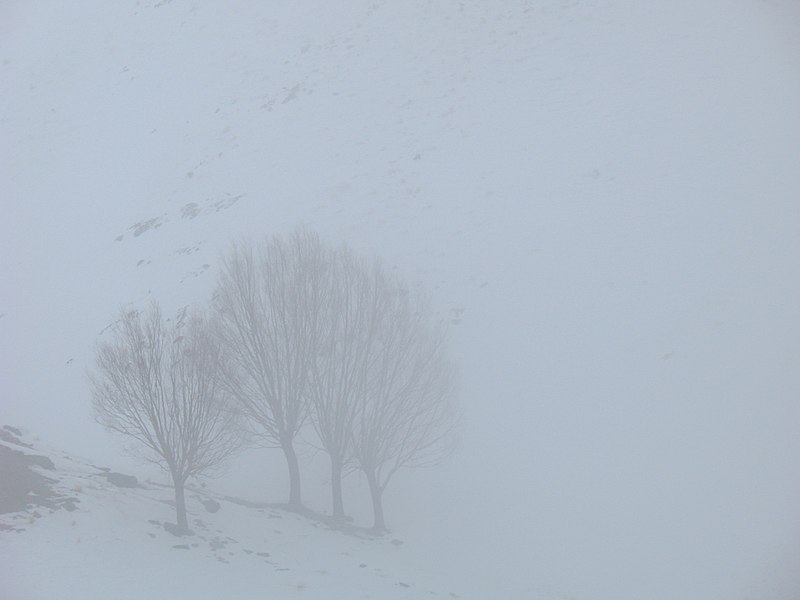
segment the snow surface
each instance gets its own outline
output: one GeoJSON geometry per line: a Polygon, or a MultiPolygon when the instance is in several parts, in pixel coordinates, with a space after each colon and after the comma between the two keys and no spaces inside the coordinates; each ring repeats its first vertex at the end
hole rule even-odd
{"type": "MultiPolygon", "coordinates": [[[[688,1],[383,0],[231,2],[49,0],[0,4],[0,125],[3,203],[0,224],[0,406],[6,422],[27,425],[53,447],[96,457],[122,472],[138,469],[92,420],[85,377],[95,346],[119,307],[156,298],[169,310],[206,299],[220,254],[234,238],[286,232],[299,221],[385,260],[433,291],[435,305],[453,319],[453,348],[462,365],[462,444],[450,464],[406,475],[387,490],[387,517],[411,563],[457,583],[464,597],[619,599],[795,599],[800,593],[800,479],[798,475],[800,399],[800,10],[793,0],[688,1]]],[[[125,576],[123,535],[82,520],[103,541],[82,560],[75,544],[58,549],[60,514],[2,545],[16,556],[13,600],[35,597],[37,586],[125,576]],[[37,552],[49,559],[49,571],[35,574],[37,552]]],[[[219,486],[243,496],[281,502],[286,483],[279,459],[266,452],[243,456],[219,486]]],[[[184,563],[187,585],[215,591],[214,573],[246,570],[245,563],[209,566],[137,537],[149,550],[130,554],[152,569],[184,563]]],[[[304,474],[308,503],[320,512],[328,507],[322,465],[304,474]]],[[[359,524],[369,520],[361,481],[348,481],[348,507],[359,524]]],[[[177,597],[167,577],[148,592],[151,597],[177,597]]],[[[358,584],[343,570],[339,597],[354,597],[358,584]]],[[[140,501],[124,495],[124,508],[140,501]]]]}
{"type": "Polygon", "coordinates": [[[165,530],[163,524],[176,522],[171,488],[159,480],[144,480],[135,488],[121,488],[108,483],[102,466],[35,444],[33,448],[2,444],[17,450],[49,457],[55,465],[55,471],[36,468],[42,474],[57,481],[52,492],[73,499],[77,508],[71,511],[34,507],[18,513],[0,514],[0,549],[3,598],[46,600],[57,598],[191,598],[196,600],[226,598],[303,598],[314,599],[345,598],[457,598],[461,596],[447,585],[454,584],[407,564],[406,554],[415,553],[396,538],[370,535],[353,527],[336,530],[319,520],[244,499],[218,495],[206,487],[193,487],[187,494],[187,507],[193,535],[177,537],[165,530]],[[204,508],[202,501],[217,500],[222,508],[212,513],[204,508]]]}

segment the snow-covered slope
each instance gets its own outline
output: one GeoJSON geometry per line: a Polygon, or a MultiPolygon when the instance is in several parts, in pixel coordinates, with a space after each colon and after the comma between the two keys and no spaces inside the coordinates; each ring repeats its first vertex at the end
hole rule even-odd
{"type": "Polygon", "coordinates": [[[177,537],[164,528],[175,520],[171,489],[158,480],[128,481],[130,475],[115,473],[104,467],[28,441],[29,435],[0,443],[2,467],[25,463],[24,457],[36,457],[39,464],[28,467],[50,483],[27,497],[30,505],[24,510],[0,514],[0,588],[3,598],[46,600],[63,597],[92,599],[189,598],[193,600],[228,598],[302,598],[326,600],[332,598],[458,598],[458,584],[407,564],[407,555],[419,553],[392,536],[374,536],[353,526],[334,527],[323,518],[310,513],[301,515],[261,503],[219,494],[204,486],[193,487],[186,495],[193,535],[177,537]]]}
{"type": "MultiPolygon", "coordinates": [[[[120,306],[156,298],[168,309],[206,300],[219,255],[232,238],[284,232],[301,221],[364,252],[375,253],[431,289],[437,308],[453,317],[453,342],[464,372],[462,446],[448,466],[406,476],[387,491],[388,520],[422,569],[427,562],[481,596],[528,598],[540,589],[585,599],[797,597],[800,553],[800,479],[797,474],[800,379],[800,234],[800,14],[793,0],[635,2],[631,0],[350,0],[343,2],[138,0],[50,2],[0,4],[0,125],[3,203],[0,224],[0,402],[5,421],[28,424],[52,445],[86,456],[105,456],[121,470],[137,468],[118,455],[119,444],[92,423],[85,376],[96,342],[120,306]]],[[[238,461],[229,484],[246,496],[275,503],[285,496],[281,469],[238,461]]],[[[327,491],[314,471],[305,473],[309,504],[324,511],[327,491]]],[[[353,481],[351,509],[359,523],[368,521],[353,481]]]]}

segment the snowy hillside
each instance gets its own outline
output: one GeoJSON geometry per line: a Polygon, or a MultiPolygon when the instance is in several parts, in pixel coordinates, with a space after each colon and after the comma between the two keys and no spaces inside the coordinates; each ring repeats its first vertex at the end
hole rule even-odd
{"type": "MultiPolygon", "coordinates": [[[[800,478],[797,471],[800,382],[800,9],[794,0],[498,0],[198,1],[188,0],[83,0],[76,2],[0,2],[0,189],[0,410],[3,422],[25,424],[50,446],[129,474],[142,469],[92,418],[86,374],[118,308],[159,300],[167,312],[207,300],[223,252],[233,240],[287,232],[300,223],[384,261],[431,292],[432,304],[451,321],[454,352],[461,366],[461,446],[450,462],[434,469],[404,472],[386,494],[389,526],[404,545],[347,536],[285,513],[260,530],[265,512],[229,503],[212,515],[195,502],[192,513],[209,525],[197,547],[182,552],[151,520],[167,521],[169,491],[151,483],[131,491],[111,489],[90,466],[48,451],[67,486],[83,487],[77,510],[44,515],[22,533],[0,531],[0,586],[15,581],[11,600],[59,597],[46,587],[60,581],[107,599],[125,582],[142,597],[230,597],[223,585],[247,595],[262,585],[276,597],[354,598],[362,586],[377,598],[434,592],[477,598],[571,598],[585,600],[797,598],[800,587],[800,478]],[[128,568],[131,555],[159,577],[146,580],[128,568]],[[209,547],[218,529],[237,540],[222,550],[209,547]],[[313,548],[297,541],[308,533],[319,540],[313,548]],[[128,514],[122,533],[107,525],[128,514]],[[270,552],[270,564],[243,551],[270,552]]],[[[278,461],[267,451],[241,456],[215,488],[220,493],[273,504],[285,500],[287,481],[278,461]]],[[[307,447],[304,480],[309,507],[323,514],[329,491],[307,447]]],[[[347,479],[347,508],[359,525],[370,519],[361,480],[347,479]]]]}
{"type": "Polygon", "coordinates": [[[36,444],[15,428],[4,428],[0,437],[0,463],[4,477],[12,467],[20,469],[26,461],[36,460],[26,468],[41,480],[26,497],[28,508],[6,513],[11,496],[6,494],[0,502],[0,554],[3,558],[3,597],[47,600],[66,596],[85,599],[190,598],[194,600],[226,598],[460,598],[451,583],[406,565],[409,549],[398,538],[371,535],[353,526],[332,527],[324,518],[310,514],[300,515],[263,503],[218,494],[203,485],[188,492],[192,536],[176,537],[166,529],[175,521],[171,489],[159,481],[141,480],[36,444]]]}

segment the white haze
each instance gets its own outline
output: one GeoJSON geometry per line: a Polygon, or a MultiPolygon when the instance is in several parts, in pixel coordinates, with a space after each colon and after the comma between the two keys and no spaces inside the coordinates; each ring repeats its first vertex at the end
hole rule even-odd
{"type": "MultiPolygon", "coordinates": [[[[0,9],[0,71],[3,213],[0,228],[1,421],[24,426],[50,444],[138,470],[92,418],[86,380],[95,342],[121,306],[157,299],[169,310],[207,299],[221,252],[235,238],[288,232],[301,221],[334,240],[378,256],[430,290],[436,307],[451,320],[454,352],[461,364],[462,442],[452,461],[434,469],[406,473],[387,490],[387,524],[419,551],[419,559],[479,598],[669,599],[796,598],[800,590],[800,272],[800,9],[792,1],[477,1],[220,2],[87,0],[80,2],[5,2],[0,9]]],[[[236,460],[226,483],[246,495],[282,501],[287,483],[279,460],[267,469],[260,454],[236,460]]],[[[325,510],[328,493],[306,472],[309,502],[325,510]]],[[[368,522],[369,508],[350,491],[357,519],[368,522]]]]}

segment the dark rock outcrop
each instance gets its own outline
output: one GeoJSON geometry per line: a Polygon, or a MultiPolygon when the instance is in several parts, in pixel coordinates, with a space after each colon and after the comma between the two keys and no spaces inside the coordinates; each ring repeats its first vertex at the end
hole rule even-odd
{"type": "Polygon", "coordinates": [[[3,441],[27,448],[33,448],[30,444],[26,443],[19,439],[22,435],[20,430],[10,426],[6,425],[0,428],[0,441],[3,441]]]}
{"type": "Polygon", "coordinates": [[[30,505],[44,506],[50,508],[56,507],[53,500],[57,495],[52,491],[51,487],[56,481],[31,470],[32,465],[53,469],[53,463],[44,456],[28,455],[0,444],[0,503],[0,513],[4,513],[22,511],[30,505]]]}
{"type": "Polygon", "coordinates": [[[205,499],[200,501],[207,511],[211,513],[215,513],[219,511],[221,507],[220,503],[212,499],[205,499]]]}
{"type": "Polygon", "coordinates": [[[112,472],[108,472],[103,474],[110,483],[118,487],[129,488],[134,488],[138,487],[138,481],[135,476],[127,475],[120,473],[112,472]]]}

